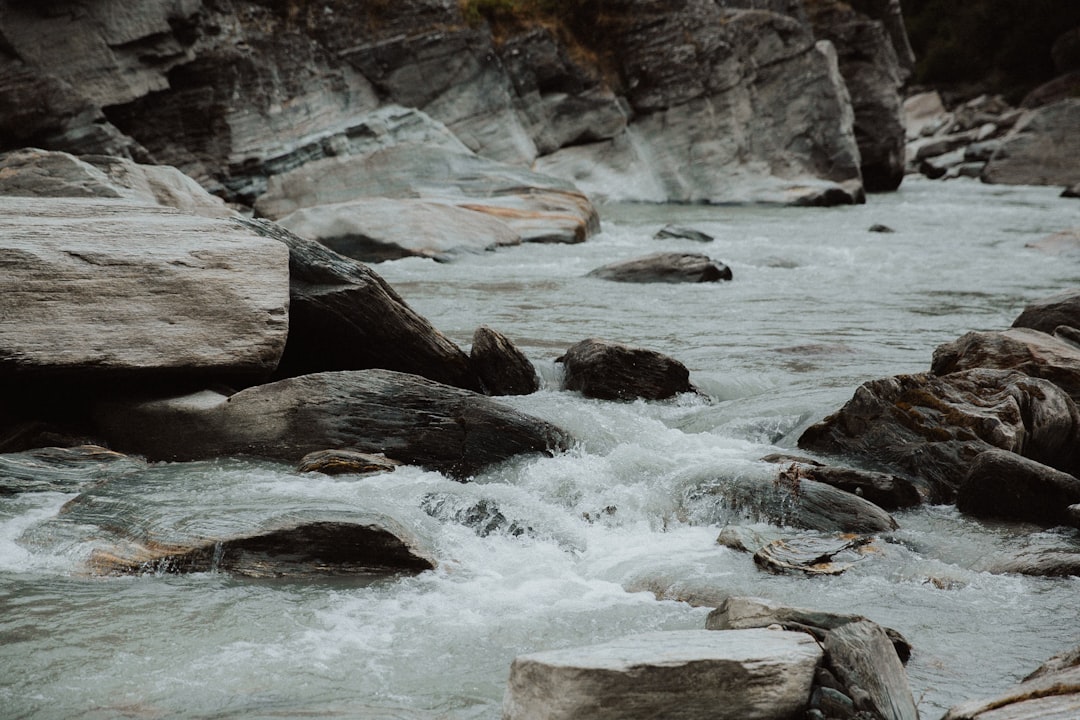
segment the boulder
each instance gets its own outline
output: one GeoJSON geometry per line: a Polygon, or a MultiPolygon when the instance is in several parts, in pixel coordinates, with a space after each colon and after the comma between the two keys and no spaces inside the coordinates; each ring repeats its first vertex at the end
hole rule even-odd
{"type": "Polygon", "coordinates": [[[903,102],[902,107],[907,139],[914,139],[922,136],[924,128],[933,128],[941,124],[941,118],[947,113],[940,95],[937,91],[928,91],[909,96],[903,102]]]}
{"type": "Polygon", "coordinates": [[[382,197],[397,199],[418,199],[459,207],[496,218],[527,242],[581,242],[600,229],[598,215],[589,199],[568,182],[522,168],[486,159],[463,150],[428,144],[398,143],[369,153],[320,159],[270,178],[267,192],[258,199],[254,208],[259,215],[273,219],[281,218],[302,208],[353,201],[359,198],[382,197]]]}
{"type": "Polygon", "coordinates": [[[301,458],[297,466],[297,473],[316,472],[327,475],[366,475],[392,472],[402,463],[388,458],[381,454],[364,453],[346,449],[314,451],[301,458]]]}
{"type": "Polygon", "coordinates": [[[1075,328],[1080,328],[1080,289],[1072,289],[1029,303],[1014,321],[1011,327],[1018,328],[1029,328],[1051,334],[1060,326],[1069,326],[1075,328]]]}
{"type": "Polygon", "coordinates": [[[364,262],[378,262],[408,257],[423,257],[441,261],[448,261],[465,252],[479,252],[520,244],[522,238],[505,223],[492,216],[439,203],[408,199],[364,198],[357,200],[298,209],[279,219],[281,226],[306,239],[316,241],[347,257],[364,262]]]}
{"type": "Polygon", "coordinates": [[[1065,188],[1061,193],[1061,197],[1066,198],[1080,198],[1080,182],[1077,183],[1065,188]]]}
{"type": "Polygon", "coordinates": [[[701,242],[710,242],[714,240],[713,236],[699,230],[672,224],[668,224],[656,232],[654,236],[655,239],[686,239],[701,242]]]}
{"type": "Polygon", "coordinates": [[[1068,512],[1069,506],[1080,502],[1080,479],[1007,451],[987,450],[975,458],[958,490],[956,502],[962,512],[983,517],[1028,521],[1049,526],[1071,524],[1072,520],[1068,512]]]}
{"type": "Polygon", "coordinates": [[[631,400],[637,398],[652,400],[666,399],[680,393],[695,392],[695,388],[689,383],[689,371],[682,363],[658,352],[598,339],[587,339],[573,345],[555,361],[563,364],[565,371],[563,384],[565,389],[580,392],[587,397],[609,400],[631,400]]]}
{"type": "Polygon", "coordinates": [[[702,254],[692,253],[661,252],[630,260],[612,263],[590,271],[587,276],[620,282],[630,282],[643,283],[648,282],[679,283],[684,282],[695,283],[731,280],[733,276],[729,267],[702,254]]]}
{"type": "Polygon", "coordinates": [[[798,446],[812,451],[853,456],[897,470],[919,484],[920,493],[935,503],[952,501],[969,465],[979,454],[994,447],[1018,453],[1067,472],[1074,458],[1080,424],[1076,406],[1065,392],[1052,383],[1009,370],[973,369],[941,376],[929,374],[903,375],[866,382],[840,410],[807,429],[799,439],[798,446]]]}
{"type": "Polygon", "coordinates": [[[721,632],[698,630],[659,632],[621,638],[592,646],[533,653],[514,658],[501,714],[504,720],[557,720],[588,717],[594,720],[629,720],[661,717],[682,720],[707,717],[722,720],[788,720],[806,709],[815,670],[821,659],[821,649],[805,633],[752,629],[721,632]]]}
{"type": "Polygon", "coordinates": [[[1080,547],[1074,542],[1070,547],[1058,548],[1048,548],[1020,551],[1007,558],[997,560],[986,569],[995,574],[1013,574],[1037,577],[1080,577],[1080,547]]]}
{"type": "Polygon", "coordinates": [[[317,242],[305,240],[266,220],[245,219],[236,221],[260,234],[278,241],[289,250],[290,323],[288,340],[276,372],[278,379],[322,371],[381,368],[419,375],[438,382],[479,391],[479,382],[464,352],[413,310],[380,276],[365,265],[336,253],[317,242]]]}
{"type": "Polygon", "coordinates": [[[763,569],[778,574],[839,575],[865,558],[866,547],[873,539],[868,536],[843,535],[835,537],[812,536],[788,537],[770,542],[753,553],[754,564],[763,569]]]}
{"type": "MultiPolygon", "coordinates": [[[[713,630],[764,628],[776,624],[787,630],[808,632],[820,641],[824,641],[828,632],[852,623],[872,622],[859,615],[833,613],[816,610],[786,606],[772,600],[753,597],[731,596],[711,612],[706,619],[706,629],[713,630]]],[[[912,649],[910,643],[896,630],[883,627],[884,632],[892,645],[896,656],[902,663],[906,663],[910,657],[912,649]]]]}
{"type": "Polygon", "coordinates": [[[1004,138],[1002,146],[989,162],[982,176],[985,182],[1001,184],[1057,185],[1072,185],[1080,180],[1080,135],[1075,130],[1080,124],[1080,98],[1069,98],[1033,110],[1004,138]]]}
{"type": "Polygon", "coordinates": [[[474,332],[472,346],[470,352],[470,362],[474,371],[479,378],[485,393],[489,395],[526,395],[537,391],[540,387],[539,378],[535,368],[525,355],[504,335],[486,326],[482,326],[474,332]]]}
{"type": "Polygon", "coordinates": [[[1049,380],[1069,394],[1073,401],[1080,403],[1080,346],[1041,331],[1022,327],[1015,327],[1001,332],[970,332],[955,341],[941,345],[933,353],[932,372],[939,375],[976,368],[1013,369],[1030,376],[1049,380]]]}
{"type": "Polygon", "coordinates": [[[70,492],[77,491],[88,485],[113,477],[119,477],[144,469],[147,465],[142,459],[121,454],[96,445],[83,445],[72,447],[43,447],[23,452],[0,454],[0,497],[30,492],[70,492]]]}
{"type": "Polygon", "coordinates": [[[0,196],[0,251],[5,269],[0,278],[0,314],[5,320],[0,341],[0,377],[123,378],[127,381],[190,378],[256,381],[268,377],[281,358],[289,328],[289,265],[287,248],[233,222],[190,215],[156,205],[136,204],[124,198],[49,198],[0,196]]]}
{"type": "Polygon", "coordinates": [[[829,40],[836,49],[839,69],[851,98],[854,115],[854,131],[861,159],[860,170],[866,192],[885,192],[895,190],[902,181],[905,169],[905,129],[901,104],[900,91],[909,73],[901,65],[885,25],[842,4],[816,2],[806,4],[815,36],[820,40],[829,40]]]}
{"type": "Polygon", "coordinates": [[[829,485],[864,498],[884,509],[891,511],[914,506],[921,503],[921,498],[917,487],[910,481],[894,475],[837,466],[828,466],[808,458],[784,455],[771,455],[761,458],[767,462],[784,463],[788,466],[782,471],[786,476],[807,479],[829,485]]]}
{"type": "Polygon", "coordinates": [[[903,666],[884,630],[876,624],[866,620],[843,624],[829,631],[823,644],[831,667],[836,676],[849,690],[857,709],[870,712],[886,720],[918,720],[919,716],[903,666]]]}
{"type": "Polygon", "coordinates": [[[1060,668],[1053,666],[1038,670],[1019,684],[993,697],[966,701],[951,708],[941,720],[1027,720],[1035,718],[1042,720],[1068,720],[1080,715],[1080,667],[1072,663],[1064,663],[1065,667],[1060,668]]]}
{"type": "Polygon", "coordinates": [[[191,460],[238,455],[270,458],[295,463],[309,453],[328,448],[344,448],[369,453],[383,453],[400,461],[442,471],[461,478],[518,454],[548,452],[565,447],[568,438],[558,428],[493,402],[482,395],[430,381],[415,375],[376,369],[359,371],[315,373],[258,386],[227,396],[210,390],[173,398],[117,400],[99,405],[95,421],[112,447],[144,455],[151,460],[191,460]]]}

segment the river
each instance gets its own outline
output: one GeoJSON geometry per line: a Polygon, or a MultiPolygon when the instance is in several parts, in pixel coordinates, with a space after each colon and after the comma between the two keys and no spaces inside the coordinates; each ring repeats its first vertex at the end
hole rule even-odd
{"type": "Polygon", "coordinates": [[[0,498],[0,716],[7,718],[239,718],[328,717],[387,719],[497,719],[510,664],[518,653],[579,645],[650,630],[702,628],[710,605],[732,594],[752,594],[799,606],[861,614],[902,632],[915,647],[908,674],[922,717],[937,718],[955,702],[996,692],[1020,679],[1051,655],[1080,644],[1080,580],[992,575],[984,571],[992,559],[1034,538],[1051,542],[1064,533],[977,522],[940,505],[895,514],[902,529],[876,543],[880,551],[839,577],[772,576],[757,569],[749,556],[719,547],[715,538],[725,524],[764,526],[752,514],[724,503],[724,479],[775,472],[760,457],[794,449],[800,431],[844,403],[863,380],[928,369],[933,348],[970,330],[1006,328],[1027,302],[1080,284],[1078,257],[1049,254],[1024,245],[1080,223],[1080,205],[1050,189],[908,179],[898,193],[872,197],[865,207],[817,208],[603,205],[603,232],[582,245],[531,245],[463,257],[449,264],[409,258],[375,266],[409,303],[462,346],[481,323],[502,331],[530,356],[546,382],[540,393],[504,402],[562,426],[577,439],[569,453],[518,459],[461,484],[415,467],[364,479],[297,474],[281,464],[238,460],[156,466],[143,473],[147,512],[216,516],[257,506],[373,508],[392,515],[435,546],[440,567],[417,576],[370,583],[346,580],[244,580],[217,573],[105,578],[87,576],[82,566],[95,539],[92,529],[72,527],[56,515],[73,494],[46,491],[0,498]],[[559,391],[556,356],[586,337],[600,337],[661,351],[684,362],[704,396],[654,403],[608,403],[559,391]],[[733,282],[696,285],[631,285],[583,277],[593,267],[662,249],[704,252],[733,268],[733,282]],[[653,232],[670,221],[713,234],[712,243],[653,239],[653,232]],[[453,511],[480,507],[492,513],[483,531],[457,521],[453,511]],[[875,222],[892,227],[893,233],[868,232],[875,222]]]}

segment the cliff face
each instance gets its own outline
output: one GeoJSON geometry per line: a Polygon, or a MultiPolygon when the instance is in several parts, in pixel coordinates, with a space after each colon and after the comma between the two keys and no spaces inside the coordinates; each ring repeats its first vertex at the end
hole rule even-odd
{"type": "MultiPolygon", "coordinates": [[[[356,3],[350,0],[51,0],[31,6],[16,0],[0,0],[0,150],[30,145],[73,152],[117,155],[176,166],[221,196],[251,205],[266,190],[268,178],[323,158],[350,153],[357,141],[378,132],[365,117],[389,103],[418,109],[442,123],[470,149],[488,158],[525,165],[578,182],[585,190],[637,200],[847,202],[860,198],[862,175],[877,177],[860,156],[879,157],[859,122],[861,101],[857,96],[853,118],[844,72],[847,36],[834,32],[838,56],[819,23],[812,27],[800,1],[615,0],[567,5],[561,16],[501,23],[463,12],[457,0],[412,0],[356,3]]],[[[884,69],[885,96],[895,83],[884,69]]]]}

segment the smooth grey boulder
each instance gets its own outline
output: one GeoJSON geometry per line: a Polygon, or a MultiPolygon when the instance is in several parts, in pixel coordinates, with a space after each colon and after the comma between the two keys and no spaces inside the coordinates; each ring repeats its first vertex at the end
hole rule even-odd
{"type": "MultiPolygon", "coordinates": [[[[709,614],[706,620],[706,629],[715,630],[762,628],[777,624],[788,630],[808,632],[820,641],[824,641],[828,632],[848,624],[860,622],[869,622],[865,616],[830,612],[787,606],[769,599],[755,597],[731,596],[709,614]]],[[[894,649],[896,656],[902,663],[907,663],[912,651],[910,643],[897,630],[882,627],[894,649]]]]}
{"type": "Polygon", "coordinates": [[[656,400],[669,398],[680,393],[695,392],[695,388],[689,383],[689,371],[682,363],[658,352],[593,338],[581,341],[570,347],[556,362],[562,363],[565,369],[563,385],[565,389],[578,391],[587,397],[609,400],[631,400],[637,398],[656,400]]]}
{"type": "Polygon", "coordinates": [[[1068,507],[1080,502],[1080,479],[1010,452],[995,449],[984,452],[975,458],[958,490],[956,504],[961,511],[975,516],[1027,521],[1050,526],[1072,523],[1068,507]]]}
{"type": "Polygon", "coordinates": [[[1004,138],[1001,148],[995,153],[982,174],[984,182],[1002,184],[1057,185],[1071,185],[1080,181],[1080,133],[1075,132],[1080,123],[1080,98],[1068,98],[1032,111],[1013,128],[1012,132],[1004,138]]]}
{"type": "Polygon", "coordinates": [[[872,712],[886,720],[918,720],[919,716],[904,669],[891,641],[880,626],[866,619],[844,624],[829,631],[823,644],[833,672],[849,690],[857,709],[872,712]]]}
{"type": "Polygon", "coordinates": [[[1080,328],[1080,289],[1070,289],[1046,298],[1042,298],[1028,304],[1011,325],[1015,328],[1029,328],[1051,334],[1061,325],[1080,328]]]}
{"type": "Polygon", "coordinates": [[[922,500],[917,487],[909,480],[890,474],[822,464],[809,458],[779,454],[763,457],[764,461],[787,465],[781,472],[789,478],[807,479],[823,483],[862,497],[886,510],[891,511],[918,505],[922,500]]]}
{"type": "Polygon", "coordinates": [[[996,574],[1012,574],[1037,577],[1080,577],[1080,545],[1074,542],[1070,546],[1045,548],[1020,551],[1009,557],[998,559],[987,567],[987,571],[996,574]]]}
{"type": "Polygon", "coordinates": [[[778,630],[753,629],[722,632],[699,630],[659,632],[621,638],[588,647],[555,650],[520,656],[513,661],[502,711],[503,720],[631,720],[662,717],[677,720],[694,720],[707,717],[719,720],[789,720],[806,708],[816,667],[823,652],[809,635],[778,630]]]}
{"type": "Polygon", "coordinates": [[[1080,431],[1080,416],[1072,399],[1053,383],[1009,370],[992,370],[979,368],[940,376],[929,374],[903,375],[866,382],[841,409],[806,430],[798,440],[798,447],[817,452],[855,456],[884,467],[895,469],[919,484],[920,493],[934,502],[952,502],[972,460],[987,449],[998,448],[1011,451],[1065,471],[1073,464],[1080,431]]]}
{"type": "Polygon", "coordinates": [[[260,216],[277,219],[303,208],[350,201],[367,197],[403,199],[416,198],[463,208],[498,219],[527,242],[581,242],[599,230],[598,214],[589,199],[568,182],[522,168],[494,161],[460,150],[440,146],[399,143],[365,154],[324,158],[270,178],[268,189],[254,205],[260,216]]]}
{"type": "Polygon", "coordinates": [[[1080,402],[1080,347],[1056,336],[1032,329],[1015,327],[1002,332],[969,332],[953,342],[944,344],[935,349],[932,362],[932,372],[939,375],[975,368],[1014,369],[1027,375],[1048,380],[1067,392],[1075,402],[1080,402]]]}
{"type": "Polygon", "coordinates": [[[733,275],[729,267],[702,254],[690,253],[660,252],[643,257],[609,264],[590,271],[587,276],[614,281],[644,283],[652,282],[671,283],[689,283],[712,282],[732,279],[733,275]]]}
{"type": "Polygon", "coordinates": [[[125,199],[7,197],[0,197],[0,255],[4,268],[0,281],[0,377],[33,376],[96,378],[123,376],[128,381],[188,377],[257,380],[270,376],[281,358],[289,328],[289,264],[287,247],[232,222],[190,215],[162,206],[137,204],[125,199]]]}
{"type": "Polygon", "coordinates": [[[535,368],[525,355],[504,335],[486,326],[480,326],[474,333],[472,346],[470,352],[470,362],[481,383],[485,393],[489,395],[525,395],[538,391],[540,386],[539,378],[535,368]]]}
{"type": "Polygon", "coordinates": [[[463,478],[517,454],[551,452],[565,447],[568,438],[559,428],[496,403],[485,396],[404,373],[374,369],[358,371],[315,373],[258,386],[227,396],[210,390],[178,397],[145,400],[133,399],[101,403],[96,413],[97,424],[110,446],[157,460],[196,460],[245,454],[295,463],[309,453],[334,447],[384,455],[463,478]]]}
{"type": "Polygon", "coordinates": [[[445,262],[465,252],[481,252],[521,243],[521,237],[505,223],[492,216],[444,204],[412,199],[364,198],[356,200],[298,209],[279,219],[277,223],[303,238],[318,242],[345,256],[363,262],[378,262],[408,257],[423,257],[445,262]]]}
{"type": "Polygon", "coordinates": [[[1071,720],[1080,716],[1080,667],[1074,661],[1058,663],[1051,660],[1047,665],[1036,671],[1012,688],[992,697],[966,701],[950,708],[942,720],[1071,720]]]}
{"type": "Polygon", "coordinates": [[[275,374],[279,378],[324,371],[381,368],[416,374],[441,383],[479,391],[480,385],[465,353],[408,305],[383,278],[363,264],[338,254],[317,242],[303,239],[273,223],[262,219],[237,219],[238,223],[279,242],[289,253],[290,326],[288,340],[275,374]]]}

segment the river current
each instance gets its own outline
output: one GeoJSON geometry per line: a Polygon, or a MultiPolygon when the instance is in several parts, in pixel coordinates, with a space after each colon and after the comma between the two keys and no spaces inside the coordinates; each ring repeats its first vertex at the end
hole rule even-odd
{"type": "Polygon", "coordinates": [[[0,716],[7,718],[254,718],[497,719],[511,660],[521,653],[586,644],[642,631],[702,628],[710,608],[729,595],[756,595],[802,607],[861,614],[904,633],[915,649],[907,671],[922,718],[936,718],[960,700],[992,694],[1016,682],[1051,655],[1080,644],[1080,580],[994,575],[985,571],[993,559],[1032,542],[1052,542],[1062,531],[979,522],[939,505],[894,514],[902,529],[877,542],[878,552],[836,578],[770,575],[756,568],[750,556],[715,544],[727,524],[766,528],[759,519],[724,502],[724,480],[775,473],[760,457],[793,449],[802,429],[839,407],[866,379],[927,370],[934,347],[969,331],[1007,328],[1026,302],[1080,285],[1080,258],[1025,247],[1052,233],[1080,225],[1080,202],[1057,198],[1058,190],[908,179],[898,193],[872,197],[866,206],[824,209],[641,205],[602,205],[603,232],[581,245],[529,245],[462,257],[451,264],[408,258],[375,266],[414,308],[463,347],[483,323],[509,336],[536,364],[546,385],[539,393],[502,401],[566,428],[577,440],[571,451],[552,457],[525,457],[492,469],[464,484],[413,467],[364,479],[298,474],[281,464],[240,460],[156,466],[146,473],[147,511],[213,518],[258,506],[371,508],[391,515],[434,546],[440,567],[416,576],[369,583],[345,580],[244,580],[217,573],[106,578],[87,576],[83,564],[95,537],[58,524],[56,514],[74,494],[47,491],[0,498],[0,716]],[[686,363],[703,397],[613,404],[559,391],[556,356],[588,336],[659,350],[686,363]],[[698,285],[624,285],[585,277],[593,267],[663,249],[703,252],[733,268],[733,282],[698,285]],[[712,243],[652,238],[657,229],[671,221],[713,234],[712,243]],[[499,522],[470,526],[452,511],[480,506],[499,522]],[[896,232],[868,232],[878,222],[896,232]],[[435,497],[447,512],[430,512],[435,497]]]}

